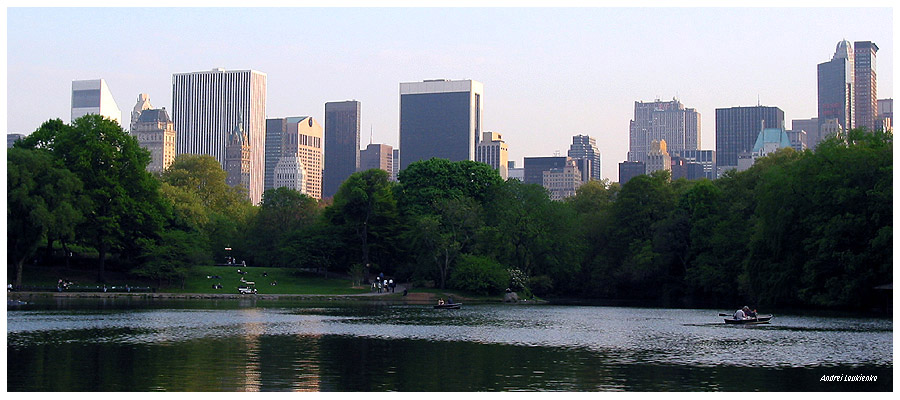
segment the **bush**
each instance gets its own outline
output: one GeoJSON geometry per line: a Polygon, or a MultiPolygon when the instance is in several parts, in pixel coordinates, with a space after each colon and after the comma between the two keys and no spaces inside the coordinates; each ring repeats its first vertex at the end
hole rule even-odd
{"type": "Polygon", "coordinates": [[[509,274],[503,266],[490,258],[465,254],[460,257],[454,270],[451,275],[450,283],[451,287],[483,295],[489,295],[503,292],[507,286],[509,279],[509,274]]]}

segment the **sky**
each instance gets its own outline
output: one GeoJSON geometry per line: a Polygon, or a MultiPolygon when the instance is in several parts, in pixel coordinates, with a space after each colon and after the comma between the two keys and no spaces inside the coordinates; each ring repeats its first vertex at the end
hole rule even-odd
{"type": "Polygon", "coordinates": [[[602,156],[602,177],[618,181],[618,163],[627,159],[629,125],[636,101],[677,100],[701,113],[701,149],[715,149],[715,109],[737,106],[777,106],[784,111],[787,130],[791,120],[816,117],[816,65],[830,60],[839,41],[874,41],[877,46],[878,98],[893,98],[893,8],[877,8],[715,8],[693,7],[665,8],[574,7],[431,8],[274,8],[195,7],[191,8],[6,8],[6,121],[8,133],[31,133],[47,120],[57,118],[69,123],[71,80],[105,78],[127,124],[139,93],[148,93],[153,107],[171,109],[172,74],[214,69],[255,70],[268,74],[267,118],[309,115],[323,124],[325,102],[354,99],[361,102],[361,148],[372,142],[399,145],[399,83],[436,79],[472,79],[484,83],[483,130],[501,132],[509,147],[509,158],[521,167],[523,157],[565,155],[576,133],[595,137],[602,156]]]}

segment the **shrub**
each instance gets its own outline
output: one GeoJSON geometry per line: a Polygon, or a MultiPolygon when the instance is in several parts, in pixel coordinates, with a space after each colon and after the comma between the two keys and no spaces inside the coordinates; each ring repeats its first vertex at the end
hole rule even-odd
{"type": "Polygon", "coordinates": [[[507,286],[509,279],[509,274],[503,266],[495,261],[487,257],[464,254],[460,257],[454,270],[451,275],[450,285],[454,288],[471,292],[483,295],[489,295],[503,292],[507,286]]]}

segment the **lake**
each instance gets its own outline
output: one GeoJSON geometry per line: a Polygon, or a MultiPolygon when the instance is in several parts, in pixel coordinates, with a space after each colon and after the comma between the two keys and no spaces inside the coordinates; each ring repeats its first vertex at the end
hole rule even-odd
{"type": "Polygon", "coordinates": [[[546,305],[468,304],[457,310],[435,310],[430,306],[351,302],[257,300],[48,299],[7,310],[8,391],[892,391],[892,321],[888,319],[778,315],[767,325],[745,326],[725,325],[717,310],[671,309],[546,305]]]}

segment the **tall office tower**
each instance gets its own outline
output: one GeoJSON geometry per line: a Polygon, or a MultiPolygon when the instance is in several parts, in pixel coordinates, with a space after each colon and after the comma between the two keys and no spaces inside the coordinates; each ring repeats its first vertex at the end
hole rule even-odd
{"type": "MultiPolygon", "coordinates": [[[[818,64],[817,69],[818,119],[820,125],[831,119],[836,119],[839,125],[847,129],[855,128],[854,93],[854,52],[849,41],[844,40],[837,44],[835,53],[830,61],[818,64]]],[[[815,147],[823,138],[820,132],[814,143],[810,143],[810,147],[815,147]]]]}
{"type": "Polygon", "coordinates": [[[398,149],[393,149],[392,154],[392,163],[391,180],[397,183],[398,178],[400,163],[400,154],[399,156],[400,150],[398,149]]]}
{"type": "Polygon", "coordinates": [[[475,146],[481,135],[482,125],[482,106],[483,84],[477,81],[469,80],[452,81],[442,79],[400,84],[400,147],[402,151],[399,168],[403,169],[411,163],[432,158],[443,158],[452,161],[475,160],[475,146]]]}
{"type": "Polygon", "coordinates": [[[475,161],[487,164],[499,172],[500,176],[505,181],[508,177],[508,145],[503,141],[501,133],[488,131],[483,133],[481,141],[476,146],[475,161]]]}
{"type": "Polygon", "coordinates": [[[230,186],[239,186],[248,191],[251,180],[251,148],[248,134],[243,125],[243,121],[239,121],[232,130],[225,147],[225,159],[226,183],[230,186]]]}
{"type": "Polygon", "coordinates": [[[72,81],[71,116],[71,121],[88,114],[96,114],[115,121],[121,125],[121,112],[116,103],[104,79],[96,79],[92,80],[78,80],[72,81]]]}
{"type": "Polygon", "coordinates": [[[197,154],[213,156],[225,167],[225,148],[231,132],[240,121],[249,139],[250,163],[250,177],[248,195],[253,204],[259,204],[264,190],[265,158],[265,115],[267,79],[266,74],[254,70],[228,71],[219,68],[206,71],[173,74],[172,115],[177,133],[176,148],[177,154],[197,154]]]}
{"type": "Polygon", "coordinates": [[[573,142],[568,151],[568,157],[575,159],[582,160],[586,159],[590,160],[589,171],[589,176],[590,180],[601,180],[601,155],[599,149],[596,144],[596,139],[586,135],[578,134],[573,137],[573,142]]]}
{"type": "Polygon", "coordinates": [[[665,140],[661,140],[657,141],[652,141],[649,153],[648,151],[646,166],[646,173],[650,174],[656,171],[661,170],[671,171],[671,157],[667,149],[667,144],[665,140]]]}
{"type": "Polygon", "coordinates": [[[819,142],[819,130],[820,126],[818,118],[812,118],[810,119],[793,119],[791,125],[791,129],[795,131],[801,130],[806,132],[807,144],[807,148],[814,148],[814,143],[819,142]]]}
{"type": "Polygon", "coordinates": [[[879,47],[870,41],[857,41],[853,43],[854,53],[854,91],[855,127],[860,128],[864,128],[870,131],[874,130],[876,126],[878,102],[877,93],[876,54],[879,47]]]}
{"type": "Polygon", "coordinates": [[[700,148],[700,115],[695,109],[687,108],[677,99],[666,102],[658,100],[649,103],[635,102],[634,118],[630,123],[628,161],[638,161],[645,162],[652,142],[656,141],[665,140],[668,144],[670,151],[679,151],[688,149],[695,150],[700,148]]]}
{"type": "Polygon", "coordinates": [[[626,161],[619,163],[619,181],[620,185],[624,185],[631,179],[639,175],[644,175],[646,172],[646,166],[644,162],[640,161],[626,161]]]}
{"type": "Polygon", "coordinates": [[[306,116],[266,120],[268,131],[274,130],[274,127],[282,126],[283,130],[280,135],[281,143],[281,153],[277,159],[267,158],[266,163],[271,162],[275,164],[273,171],[273,188],[285,186],[290,187],[302,192],[299,188],[305,187],[305,194],[316,199],[321,199],[322,193],[323,147],[323,129],[312,117],[306,116]],[[295,172],[291,179],[302,179],[306,181],[302,184],[298,182],[286,183],[282,181],[280,186],[277,171],[281,165],[296,171],[300,167],[303,171],[302,175],[295,172]]]}
{"type": "Polygon", "coordinates": [[[563,168],[553,168],[543,172],[542,186],[549,191],[551,200],[561,200],[575,195],[577,190],[583,183],[582,176],[582,172],[578,169],[576,160],[572,159],[568,159],[563,168]]]}
{"type": "Polygon", "coordinates": [[[361,107],[360,102],[353,100],[340,102],[325,102],[325,147],[323,181],[323,197],[332,197],[338,190],[340,186],[352,173],[356,172],[359,167],[360,125],[360,113],[361,107]]]}
{"type": "Polygon", "coordinates": [[[366,149],[359,152],[359,171],[365,171],[371,169],[381,169],[391,174],[393,169],[393,150],[392,146],[385,144],[369,144],[366,149]]]}
{"type": "Polygon", "coordinates": [[[523,165],[524,169],[523,183],[528,184],[532,184],[543,185],[543,172],[548,171],[554,168],[564,168],[568,157],[556,157],[525,157],[523,165]]]}
{"type": "Polygon", "coordinates": [[[275,177],[274,173],[275,167],[281,158],[282,150],[282,137],[287,128],[286,119],[282,118],[266,119],[265,159],[264,191],[275,188],[275,177]]]}
{"type": "Polygon", "coordinates": [[[878,121],[876,130],[886,131],[892,130],[892,117],[893,99],[878,99],[878,121]]]}
{"type": "Polygon", "coordinates": [[[782,128],[784,124],[784,112],[777,107],[757,106],[748,107],[716,108],[716,153],[718,168],[722,171],[737,167],[739,154],[743,152],[750,152],[762,128],[782,128]]]}
{"type": "Polygon", "coordinates": [[[133,109],[131,114],[130,127],[129,132],[134,132],[137,123],[142,111],[153,108],[150,102],[149,95],[142,93],[139,94],[135,105],[133,109]]]}
{"type": "Polygon", "coordinates": [[[162,173],[174,160],[175,154],[176,134],[173,123],[166,110],[162,109],[145,109],[140,112],[137,119],[132,120],[131,134],[135,136],[142,147],[150,151],[151,155],[151,163],[146,167],[149,172],[162,173]]]}

